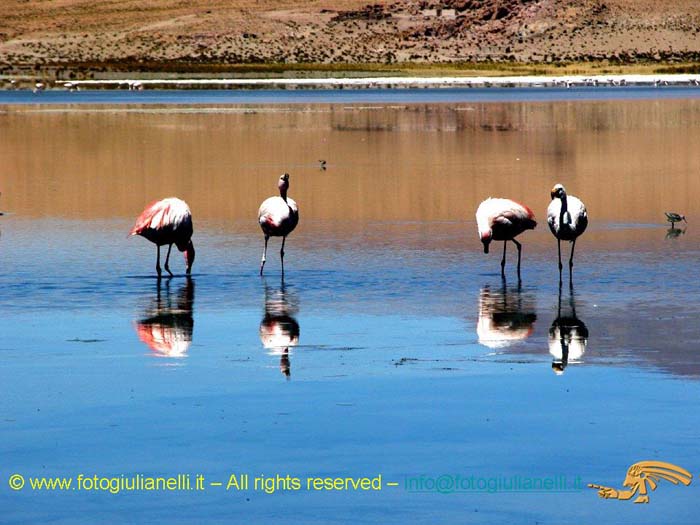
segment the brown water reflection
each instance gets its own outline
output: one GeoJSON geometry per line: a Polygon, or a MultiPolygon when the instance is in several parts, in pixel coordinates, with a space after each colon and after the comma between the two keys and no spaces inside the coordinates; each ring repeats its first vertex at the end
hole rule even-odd
{"type": "Polygon", "coordinates": [[[479,201],[488,196],[505,195],[527,202],[543,220],[552,182],[561,181],[573,193],[583,197],[594,221],[625,221],[662,222],[664,209],[682,210],[691,218],[700,213],[700,176],[700,100],[661,100],[657,101],[625,101],[383,106],[294,106],[279,108],[219,108],[137,107],[115,108],[9,107],[0,112],[0,186],[5,210],[29,216],[56,216],[73,218],[132,217],[151,199],[175,194],[187,200],[198,217],[250,221],[262,199],[274,193],[277,176],[285,170],[292,174],[291,194],[300,204],[305,219],[471,220],[479,201]],[[319,159],[327,159],[327,171],[319,169],[319,159]]]}

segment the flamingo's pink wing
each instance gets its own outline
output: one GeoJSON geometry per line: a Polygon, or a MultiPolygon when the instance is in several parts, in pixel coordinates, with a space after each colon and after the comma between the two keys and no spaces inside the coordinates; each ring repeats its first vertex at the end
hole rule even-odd
{"type": "Polygon", "coordinates": [[[512,223],[512,216],[509,217],[507,213],[503,213],[493,218],[493,223],[496,224],[500,224],[504,226],[510,226],[512,223]]]}
{"type": "Polygon", "coordinates": [[[525,211],[527,214],[527,218],[532,219],[530,220],[535,220],[535,216],[534,213],[528,206],[518,203],[525,211]]]}
{"type": "Polygon", "coordinates": [[[518,206],[511,209],[505,210],[498,216],[494,218],[494,223],[500,223],[504,225],[510,225],[514,223],[526,222],[531,221],[535,226],[536,224],[534,214],[530,208],[518,203],[513,203],[518,206]]]}
{"type": "Polygon", "coordinates": [[[130,235],[138,235],[148,228],[154,229],[158,229],[164,226],[164,219],[168,216],[169,204],[165,203],[162,201],[155,201],[146,207],[137,219],[135,224],[130,233],[130,235]]]}

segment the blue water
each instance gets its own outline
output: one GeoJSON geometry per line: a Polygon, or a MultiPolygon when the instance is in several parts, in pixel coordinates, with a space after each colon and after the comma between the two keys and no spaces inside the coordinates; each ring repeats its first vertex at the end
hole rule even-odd
{"type": "Polygon", "coordinates": [[[699,430],[700,358],[697,351],[700,283],[689,279],[700,253],[692,230],[677,240],[665,240],[666,228],[618,224],[592,225],[592,241],[579,243],[573,293],[565,283],[560,297],[555,263],[556,247],[547,230],[528,232],[524,240],[523,281],[518,287],[511,251],[505,285],[498,274],[500,249],[487,256],[480,252],[473,223],[357,223],[357,236],[324,221],[307,221],[289,238],[284,281],[272,241],[265,279],[256,276],[263,237],[246,223],[197,222],[197,259],[191,281],[184,278],[180,253],[171,262],[177,277],[159,282],[153,277],[154,248],[142,238],[125,239],[131,220],[69,220],[8,215],[0,223],[1,341],[0,470],[1,523],[340,523],[694,523],[700,506],[699,485],[675,486],[663,480],[647,505],[598,498],[587,482],[620,488],[630,464],[656,458],[700,474],[699,430]],[[14,473],[30,476],[205,475],[205,491],[111,493],[90,491],[45,492],[9,489],[7,480],[14,473]],[[584,487],[551,492],[473,493],[411,492],[405,488],[408,479],[448,474],[478,477],[580,477],[584,487]],[[225,491],[231,473],[255,476],[378,476],[400,484],[377,492],[225,491]],[[554,375],[547,337],[554,319],[572,306],[589,331],[587,352],[560,375],[554,375]],[[298,343],[290,348],[287,366],[279,352],[264,348],[260,335],[268,314],[288,316],[298,326],[298,343]],[[496,349],[479,343],[479,315],[510,315],[509,334],[523,324],[533,327],[528,336],[496,349]],[[192,343],[176,357],[154,351],[137,334],[141,325],[192,343]],[[636,242],[610,250],[618,238],[636,231],[636,242]],[[669,248],[675,252],[673,265],[660,264],[669,248]],[[497,314],[483,298],[486,289],[495,299],[497,314]],[[375,240],[391,237],[391,246],[375,240]]]}
{"type": "Polygon", "coordinates": [[[0,105],[23,104],[272,104],[335,103],[340,104],[377,103],[518,102],[540,102],[565,101],[676,99],[700,98],[700,87],[607,87],[546,88],[440,88],[418,89],[346,89],[328,90],[324,89],[292,90],[253,89],[249,90],[152,90],[136,91],[114,90],[87,90],[76,92],[57,90],[34,93],[28,90],[0,91],[0,105]]]}
{"type": "Polygon", "coordinates": [[[667,102],[647,99],[697,97],[697,88],[578,88],[574,89],[290,91],[1,92],[0,103],[68,103],[62,108],[24,106],[0,110],[0,210],[0,462],[0,523],[462,523],[696,523],[700,504],[700,349],[700,282],[695,277],[700,251],[695,194],[698,154],[692,146],[700,128],[696,100],[667,102]],[[172,254],[173,279],[155,279],[155,247],[144,239],[126,237],[136,215],[151,196],[173,193],[187,198],[194,212],[197,255],[191,279],[185,279],[181,253],[172,254]],[[516,280],[514,247],[509,247],[505,283],[500,276],[500,245],[485,256],[476,233],[473,205],[486,195],[503,193],[531,203],[541,225],[523,235],[523,282],[516,280]],[[577,245],[573,285],[558,286],[556,245],[542,218],[554,179],[570,184],[588,205],[592,224],[577,245]],[[263,240],[255,221],[256,205],[284,169],[292,171],[292,193],[301,206],[301,223],[286,244],[286,274],[281,277],[278,239],[271,240],[265,278],[257,276],[263,240]],[[621,489],[629,466],[643,460],[670,461],[695,475],[688,488],[662,479],[647,505],[599,498],[588,482],[621,489]],[[381,491],[225,490],[231,474],[259,477],[382,477],[381,491]],[[190,104],[244,103],[364,103],[425,102],[425,107],[369,112],[335,106],[332,111],[190,112],[190,104]],[[203,476],[204,490],[110,492],[75,488],[77,479],[178,475],[203,476]],[[432,481],[457,479],[566,479],[557,491],[430,490],[432,481]],[[576,100],[576,96],[617,103],[485,105],[462,112],[427,102],[576,100]],[[73,487],[64,491],[32,490],[30,478],[71,478],[73,487]],[[688,214],[686,229],[669,232],[662,213],[668,206],[688,214]],[[163,111],[111,111],[122,103],[164,104],[163,111]],[[9,485],[15,474],[26,481],[17,491],[9,485]],[[104,109],[72,107],[104,102],[104,109]]]}

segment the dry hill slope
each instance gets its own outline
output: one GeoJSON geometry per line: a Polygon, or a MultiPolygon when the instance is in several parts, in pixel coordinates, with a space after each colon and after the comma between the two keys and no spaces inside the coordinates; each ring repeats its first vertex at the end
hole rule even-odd
{"type": "Polygon", "coordinates": [[[700,57],[700,1],[690,0],[453,0],[397,1],[368,4],[360,0],[320,1],[277,0],[267,1],[246,0],[193,2],[181,0],[6,0],[0,3],[0,65],[8,72],[9,66],[59,64],[108,64],[112,67],[137,68],[139,64],[172,64],[308,63],[479,62],[542,62],[610,60],[626,63],[640,61],[697,61],[700,57]]]}

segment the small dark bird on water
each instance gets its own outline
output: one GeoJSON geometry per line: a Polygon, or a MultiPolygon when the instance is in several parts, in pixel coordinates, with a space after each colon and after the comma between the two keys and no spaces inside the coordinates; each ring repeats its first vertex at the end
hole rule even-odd
{"type": "Polygon", "coordinates": [[[321,170],[325,171],[327,168],[327,161],[325,160],[319,160],[320,168],[321,170]]]}
{"type": "Polygon", "coordinates": [[[671,212],[665,212],[666,217],[667,221],[671,223],[671,226],[672,230],[675,226],[675,223],[678,223],[682,221],[686,223],[687,225],[687,221],[685,216],[677,213],[671,212]]]}

